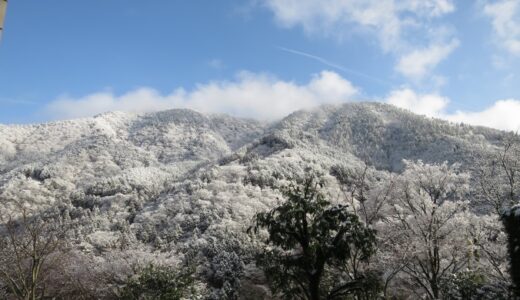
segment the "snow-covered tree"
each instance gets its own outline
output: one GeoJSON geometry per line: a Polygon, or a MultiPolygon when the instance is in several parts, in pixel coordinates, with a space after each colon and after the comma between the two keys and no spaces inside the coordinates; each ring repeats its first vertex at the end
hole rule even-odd
{"type": "Polygon", "coordinates": [[[482,159],[476,173],[479,184],[478,190],[482,199],[486,203],[492,207],[497,215],[501,215],[507,210],[520,202],[520,136],[517,134],[510,134],[505,137],[499,150],[489,157],[482,159]]]}
{"type": "MultiPolygon", "coordinates": [[[[502,148],[489,159],[483,161],[483,165],[478,169],[477,174],[479,182],[479,189],[480,195],[485,202],[494,208],[495,217],[501,219],[503,224],[504,229],[507,234],[507,242],[509,254],[509,270],[513,284],[513,289],[515,294],[520,297],[520,233],[517,228],[520,223],[520,216],[518,206],[520,202],[520,135],[511,133],[503,141],[502,148]]],[[[505,263],[504,259],[501,263],[505,263]]]]}
{"type": "Polygon", "coordinates": [[[194,283],[194,272],[193,267],[186,267],[182,269],[177,269],[166,266],[156,266],[151,264],[137,271],[136,276],[130,277],[118,293],[119,299],[135,300],[146,299],[170,300],[193,299],[196,295],[193,287],[194,283]]]}
{"type": "Polygon", "coordinates": [[[52,279],[52,273],[60,270],[62,260],[61,255],[66,248],[66,243],[65,239],[69,224],[63,223],[60,215],[46,213],[41,215],[35,215],[22,208],[16,218],[0,219],[0,274],[0,288],[7,288],[7,293],[19,299],[40,299],[46,296],[47,287],[52,279]]]}
{"type": "Polygon", "coordinates": [[[412,284],[411,288],[422,297],[426,296],[430,299],[439,299],[441,295],[441,283],[451,275],[461,271],[468,267],[473,255],[467,231],[468,225],[468,201],[464,201],[468,193],[469,175],[459,171],[457,165],[450,165],[446,163],[438,165],[428,165],[421,162],[415,162],[405,161],[406,168],[399,180],[391,213],[387,218],[388,230],[397,234],[388,236],[395,238],[386,245],[391,248],[392,254],[398,261],[405,276],[399,284],[404,284],[408,279],[412,284]]]}

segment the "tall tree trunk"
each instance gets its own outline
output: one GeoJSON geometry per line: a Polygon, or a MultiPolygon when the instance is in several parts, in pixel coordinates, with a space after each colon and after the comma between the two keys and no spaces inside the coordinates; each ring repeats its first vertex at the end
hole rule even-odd
{"type": "Polygon", "coordinates": [[[508,248],[510,260],[510,272],[513,283],[513,289],[515,296],[520,297],[520,207],[516,207],[511,209],[508,213],[504,214],[502,219],[506,232],[508,236],[508,248]]]}
{"type": "Polygon", "coordinates": [[[309,282],[309,290],[311,298],[311,300],[320,300],[320,283],[321,279],[319,275],[317,274],[315,274],[311,276],[309,282]]]}
{"type": "Polygon", "coordinates": [[[439,287],[436,281],[436,279],[432,279],[434,280],[431,284],[432,292],[435,300],[436,299],[440,299],[439,296],[439,287]]]}

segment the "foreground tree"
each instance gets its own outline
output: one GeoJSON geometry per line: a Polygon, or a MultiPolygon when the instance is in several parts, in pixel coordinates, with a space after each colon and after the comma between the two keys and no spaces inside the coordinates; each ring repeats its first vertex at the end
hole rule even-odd
{"type": "Polygon", "coordinates": [[[48,281],[50,277],[50,273],[59,267],[61,260],[60,255],[65,249],[65,239],[68,226],[63,223],[60,216],[51,212],[31,215],[27,210],[20,208],[20,214],[15,217],[2,218],[0,226],[0,289],[3,285],[8,294],[19,299],[40,299],[46,296],[48,281]]]}
{"type": "Polygon", "coordinates": [[[405,275],[399,284],[403,285],[411,283],[411,289],[417,292],[422,289],[424,293],[417,296],[433,299],[440,299],[442,282],[447,280],[451,274],[456,274],[468,267],[473,255],[471,244],[469,243],[467,202],[462,201],[468,193],[469,175],[458,171],[457,166],[450,166],[445,163],[441,165],[429,165],[421,163],[406,162],[406,169],[400,179],[395,195],[393,208],[387,220],[388,224],[388,247],[392,250],[393,256],[402,260],[396,263],[402,266],[402,271],[405,275]],[[391,235],[392,231],[399,234],[391,235]]]}
{"type": "Polygon", "coordinates": [[[486,161],[477,171],[480,187],[479,191],[482,199],[485,203],[493,207],[497,217],[501,219],[504,229],[507,234],[507,243],[509,254],[509,271],[513,284],[513,291],[517,297],[520,297],[520,232],[519,228],[520,224],[520,210],[519,206],[520,200],[520,136],[517,134],[511,134],[506,138],[500,151],[495,155],[486,161]]]}
{"type": "MultiPolygon", "coordinates": [[[[358,216],[366,226],[373,228],[377,228],[385,224],[381,221],[386,218],[396,185],[396,177],[386,172],[377,171],[366,162],[360,167],[343,166],[338,165],[331,168],[331,175],[335,177],[344,200],[351,205],[352,212],[358,216]]],[[[385,297],[388,295],[389,285],[393,278],[400,272],[402,265],[396,264],[388,264],[392,261],[398,261],[397,256],[389,258],[386,253],[382,252],[389,236],[400,233],[394,232],[386,232],[385,236],[377,235],[377,253],[368,260],[361,260],[363,254],[356,251],[352,254],[352,258],[347,261],[345,267],[351,280],[357,280],[360,276],[364,276],[368,273],[374,274],[383,269],[384,273],[379,274],[378,281],[381,281],[381,288],[385,297]]],[[[372,299],[371,291],[355,293],[358,299],[372,299]]]]}
{"type": "Polygon", "coordinates": [[[257,258],[257,265],[262,266],[275,294],[281,293],[287,299],[337,299],[374,285],[372,276],[361,277],[357,280],[349,280],[342,268],[348,260],[352,258],[354,253],[360,253],[360,259],[367,260],[375,251],[375,232],[360,222],[357,216],[349,212],[348,206],[342,205],[332,205],[319,190],[324,186],[316,177],[310,176],[291,185],[282,191],[287,201],[270,211],[257,214],[254,219],[254,225],[248,230],[258,234],[261,229],[266,229],[267,235],[265,242],[267,246],[257,258]]]}

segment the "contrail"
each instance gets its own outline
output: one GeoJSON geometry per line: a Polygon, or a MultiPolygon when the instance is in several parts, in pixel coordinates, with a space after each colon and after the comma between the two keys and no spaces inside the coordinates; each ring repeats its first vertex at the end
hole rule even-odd
{"type": "MultiPolygon", "coordinates": [[[[341,71],[365,78],[378,83],[385,86],[393,88],[396,85],[391,82],[371,75],[370,75],[351,69],[347,68],[343,66],[330,61],[322,57],[308,53],[300,51],[279,46],[276,46],[276,48],[282,51],[301,56],[317,61],[323,64],[341,71]]],[[[464,108],[458,111],[465,112],[471,112],[474,110],[469,106],[457,101],[453,101],[452,99],[448,98],[448,102],[446,106],[464,108]]],[[[439,116],[439,118],[445,119],[450,116],[455,115],[453,114],[443,112],[443,116],[439,116]]],[[[382,101],[386,103],[386,97],[382,101]]],[[[520,126],[517,130],[517,132],[520,132],[520,126]]]]}
{"type": "Polygon", "coordinates": [[[370,75],[354,70],[350,69],[338,64],[329,61],[324,58],[308,53],[296,50],[278,46],[276,48],[282,51],[309,58],[317,61],[328,66],[339,70],[348,73],[373,81],[377,82],[386,86],[391,86],[395,85],[390,82],[370,75]]]}

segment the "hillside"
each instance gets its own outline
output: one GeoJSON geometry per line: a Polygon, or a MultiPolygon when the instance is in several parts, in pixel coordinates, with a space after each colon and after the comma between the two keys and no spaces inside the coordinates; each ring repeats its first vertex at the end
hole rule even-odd
{"type": "MultiPolygon", "coordinates": [[[[351,103],[338,106],[324,106],[311,111],[296,112],[278,122],[268,124],[220,115],[204,115],[188,110],[172,110],[141,115],[118,113],[107,113],[93,118],[25,126],[0,126],[0,212],[12,212],[20,203],[35,210],[58,209],[79,224],[73,234],[79,256],[95,261],[93,270],[108,268],[123,261],[150,258],[177,261],[188,255],[198,256],[203,262],[200,272],[209,278],[221,276],[215,271],[240,258],[247,263],[249,243],[244,231],[254,213],[268,209],[279,200],[279,192],[275,189],[295,174],[304,174],[310,167],[313,171],[329,174],[332,166],[361,166],[366,161],[382,178],[403,169],[403,160],[421,160],[428,163],[462,163],[462,170],[472,170],[477,158],[493,153],[505,134],[499,131],[425,118],[388,105],[377,103],[351,103]]],[[[259,282],[256,273],[245,264],[247,282],[242,285],[250,288],[259,282]]],[[[224,287],[216,283],[212,288],[216,298],[224,287]]],[[[331,194],[335,184],[331,181],[331,194]]],[[[256,287],[261,294],[262,285],[256,287]]]]}

